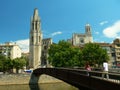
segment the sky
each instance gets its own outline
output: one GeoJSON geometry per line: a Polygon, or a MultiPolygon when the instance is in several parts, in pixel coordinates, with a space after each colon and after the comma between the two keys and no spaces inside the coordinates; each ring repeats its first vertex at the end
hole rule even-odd
{"type": "Polygon", "coordinates": [[[43,38],[52,38],[53,42],[57,43],[60,40],[66,40],[71,38],[73,33],[85,33],[85,25],[89,23],[92,29],[93,41],[95,42],[99,42],[112,43],[113,39],[120,38],[120,0],[0,0],[0,44],[2,44],[6,42],[14,42],[19,45],[23,52],[28,52],[29,50],[29,41],[30,23],[30,19],[33,14],[35,8],[38,8],[40,19],[41,17],[41,29],[43,34],[43,38]]]}

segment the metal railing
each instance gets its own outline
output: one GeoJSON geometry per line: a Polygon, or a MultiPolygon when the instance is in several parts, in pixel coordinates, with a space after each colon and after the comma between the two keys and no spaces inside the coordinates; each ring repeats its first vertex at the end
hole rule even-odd
{"type": "Polygon", "coordinates": [[[102,77],[102,74],[104,74],[104,72],[100,71],[100,68],[98,71],[92,70],[93,71],[88,71],[82,68],[78,68],[80,69],[69,69],[71,70],[75,71],[74,70],[84,75],[88,75],[86,74],[89,73],[89,77],[92,77],[104,80],[110,81],[111,82],[120,84],[120,69],[115,70],[115,72],[112,68],[108,73],[109,78],[107,80],[107,77],[102,77]]]}

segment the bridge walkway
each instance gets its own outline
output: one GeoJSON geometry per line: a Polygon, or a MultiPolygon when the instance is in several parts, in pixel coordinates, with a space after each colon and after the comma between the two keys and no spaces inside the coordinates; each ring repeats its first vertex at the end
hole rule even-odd
{"type": "Polygon", "coordinates": [[[100,77],[102,76],[102,72],[96,71],[89,71],[89,72],[85,70],[78,69],[62,68],[37,68],[39,69],[35,69],[33,72],[33,74],[37,77],[38,77],[43,74],[46,74],[54,77],[64,81],[65,82],[66,82],[76,87],[80,88],[80,90],[120,90],[120,74],[110,73],[109,74],[109,79],[104,78],[100,77]],[[89,74],[89,76],[88,76],[86,72],[90,73],[89,74]]]}

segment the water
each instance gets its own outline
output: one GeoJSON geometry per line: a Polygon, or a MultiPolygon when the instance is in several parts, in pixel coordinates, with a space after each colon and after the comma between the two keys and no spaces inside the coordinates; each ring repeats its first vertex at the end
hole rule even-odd
{"type": "Polygon", "coordinates": [[[29,85],[31,86],[27,85],[6,85],[0,86],[0,90],[79,90],[77,88],[70,85],[62,82],[63,83],[53,83],[49,84],[51,83],[47,84],[43,84],[35,85],[29,85]]]}

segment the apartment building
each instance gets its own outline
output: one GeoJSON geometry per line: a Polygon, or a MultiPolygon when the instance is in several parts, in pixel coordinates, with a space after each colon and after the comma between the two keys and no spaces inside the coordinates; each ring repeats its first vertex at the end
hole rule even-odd
{"type": "Polygon", "coordinates": [[[0,44],[0,54],[4,55],[9,58],[11,59],[20,58],[21,56],[21,54],[22,52],[20,47],[14,43],[7,42],[4,44],[0,44]]]}

